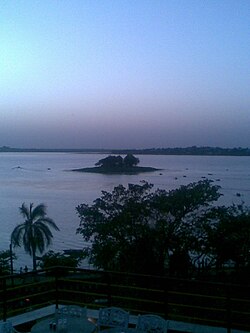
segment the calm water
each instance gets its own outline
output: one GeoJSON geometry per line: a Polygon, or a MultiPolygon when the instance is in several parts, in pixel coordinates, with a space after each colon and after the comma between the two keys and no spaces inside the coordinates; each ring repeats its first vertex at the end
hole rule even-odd
{"type": "MultiPolygon", "coordinates": [[[[28,204],[32,201],[35,205],[42,202],[47,205],[48,216],[54,219],[60,229],[60,232],[54,232],[54,236],[52,249],[56,251],[72,248],[82,248],[85,244],[80,236],[74,233],[79,224],[79,219],[74,208],[80,203],[91,203],[96,198],[100,196],[102,190],[110,191],[118,184],[138,183],[142,179],[154,184],[156,188],[172,189],[207,177],[222,187],[221,192],[225,195],[219,199],[218,204],[230,204],[244,201],[246,205],[250,206],[250,157],[219,157],[197,156],[139,156],[141,166],[150,166],[163,169],[153,173],[146,173],[139,175],[104,175],[87,173],[69,172],[70,169],[93,166],[100,159],[106,156],[98,154],[40,153],[0,153],[0,160],[0,214],[1,218],[0,227],[1,237],[0,250],[9,249],[10,235],[14,227],[23,220],[17,208],[24,202],[28,204]],[[240,198],[235,194],[241,193],[240,198]]],[[[20,266],[26,265],[30,268],[32,262],[30,257],[24,254],[22,248],[16,251],[18,258],[14,263],[14,268],[18,271],[20,266]]]]}

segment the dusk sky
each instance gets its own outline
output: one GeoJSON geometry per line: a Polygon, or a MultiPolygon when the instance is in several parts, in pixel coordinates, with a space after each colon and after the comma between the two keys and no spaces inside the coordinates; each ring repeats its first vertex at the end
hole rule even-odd
{"type": "Polygon", "coordinates": [[[191,146],[250,147],[250,0],[0,0],[0,145],[23,148],[137,148],[184,147],[191,146]]]}

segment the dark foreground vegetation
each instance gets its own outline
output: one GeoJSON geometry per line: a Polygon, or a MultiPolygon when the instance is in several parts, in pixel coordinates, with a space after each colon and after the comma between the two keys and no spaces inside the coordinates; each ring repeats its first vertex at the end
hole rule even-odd
{"type": "Polygon", "coordinates": [[[93,265],[100,269],[154,275],[188,278],[201,278],[210,280],[238,282],[248,284],[250,271],[250,209],[243,204],[228,206],[216,206],[215,203],[220,196],[219,187],[210,180],[204,180],[169,191],[157,189],[153,192],[153,185],[146,182],[140,184],[129,184],[127,189],[123,185],[116,186],[112,192],[103,191],[101,197],[96,199],[92,205],[82,204],[76,208],[80,219],[80,225],[77,232],[82,235],[85,241],[93,240],[92,247],[83,251],[93,265]]]}
{"type": "MultiPolygon", "coordinates": [[[[93,204],[81,204],[76,207],[80,222],[76,232],[82,235],[84,241],[91,242],[91,246],[77,251],[69,250],[63,253],[50,251],[44,254],[53,238],[52,229],[59,231],[54,221],[46,215],[45,205],[41,204],[37,206],[23,204],[20,208],[20,212],[25,220],[15,228],[11,235],[12,245],[17,246],[23,246],[25,251],[32,257],[34,271],[37,267],[46,268],[57,265],[77,267],[83,259],[87,260],[94,268],[103,270],[162,276],[198,279],[214,281],[249,284],[250,268],[250,208],[243,204],[227,206],[216,206],[216,202],[221,195],[219,186],[214,184],[212,180],[205,179],[196,183],[192,183],[170,191],[157,189],[153,190],[153,185],[144,181],[139,184],[129,184],[127,188],[121,185],[114,187],[112,192],[102,191],[101,197],[94,200],[93,204]]],[[[0,252],[0,274],[4,275],[13,272],[13,262],[15,255],[12,249],[0,252]]]]}
{"type": "Polygon", "coordinates": [[[1,251],[0,256],[1,275],[0,280],[0,301],[2,318],[53,303],[58,304],[78,304],[93,308],[110,305],[123,307],[132,313],[155,313],[174,320],[226,327],[229,333],[231,328],[250,330],[249,314],[250,270],[250,208],[243,204],[227,206],[216,206],[216,202],[221,195],[219,187],[210,180],[206,179],[170,191],[157,189],[145,181],[140,184],[129,184],[127,188],[121,185],[115,187],[112,192],[102,191],[101,197],[96,199],[92,205],[80,204],[76,209],[81,222],[76,232],[81,234],[84,240],[92,242],[92,246],[78,252],[72,251],[63,254],[50,251],[41,257],[37,257],[37,252],[43,253],[53,237],[51,230],[46,227],[46,223],[58,230],[53,221],[46,216],[45,206],[41,204],[35,207],[23,204],[19,211],[26,220],[12,232],[13,245],[23,246],[33,259],[34,271],[9,276],[8,273],[13,271],[14,254],[10,251],[1,251]],[[88,259],[96,270],[88,271],[77,268],[83,258],[88,259]],[[22,230],[23,237],[15,233],[22,230]],[[47,270],[38,271],[39,266],[47,270]]]}

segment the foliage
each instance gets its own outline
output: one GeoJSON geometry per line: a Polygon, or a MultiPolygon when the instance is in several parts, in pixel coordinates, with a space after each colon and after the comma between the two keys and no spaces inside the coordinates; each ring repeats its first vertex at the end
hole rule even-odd
{"type": "Polygon", "coordinates": [[[14,246],[19,246],[23,245],[25,252],[32,256],[33,260],[33,269],[36,270],[36,255],[37,251],[43,253],[45,249],[50,245],[52,241],[53,235],[50,229],[59,230],[59,229],[55,223],[51,218],[47,217],[46,208],[45,204],[39,204],[35,208],[32,202],[28,207],[23,203],[19,210],[25,221],[15,227],[11,235],[11,241],[14,246]]]}
{"type": "Polygon", "coordinates": [[[206,246],[207,244],[209,254],[218,269],[222,267],[223,265],[233,263],[236,269],[250,267],[250,209],[241,204],[242,205],[233,205],[229,207],[221,206],[223,207],[215,207],[206,217],[206,221],[203,226],[206,230],[207,239],[206,246]]]}
{"type": "Polygon", "coordinates": [[[10,274],[11,272],[11,254],[12,256],[12,260],[15,260],[16,258],[16,256],[9,250],[3,250],[5,251],[0,251],[0,275],[10,274]]]}
{"type": "Polygon", "coordinates": [[[120,155],[118,156],[109,156],[98,161],[95,165],[104,168],[115,168],[132,167],[136,166],[139,162],[139,159],[135,157],[131,154],[127,154],[123,159],[120,155]]]}
{"type": "MultiPolygon", "coordinates": [[[[196,183],[192,183],[170,191],[162,190],[158,190],[152,194],[151,203],[151,212],[154,218],[157,233],[156,237],[157,239],[156,243],[157,255],[159,259],[162,273],[167,262],[170,272],[179,274],[176,261],[182,261],[184,266],[184,258],[186,258],[185,264],[186,268],[191,261],[190,254],[196,250],[196,239],[197,235],[195,231],[196,225],[196,221],[202,217],[204,213],[210,210],[210,204],[216,201],[220,197],[219,186],[212,185],[212,181],[204,180],[196,183]]],[[[181,267],[182,272],[185,267],[181,267]]]]}
{"type": "Polygon", "coordinates": [[[46,254],[42,256],[40,260],[39,265],[42,269],[46,269],[55,266],[71,267],[76,268],[83,257],[83,256],[70,255],[66,255],[62,253],[58,252],[50,251],[46,253],[46,254]]]}
{"type": "Polygon", "coordinates": [[[123,161],[124,165],[128,167],[132,167],[137,165],[138,163],[139,165],[139,159],[135,157],[135,156],[131,154],[128,154],[124,157],[123,161]]]}
{"type": "Polygon", "coordinates": [[[197,183],[193,183],[186,186],[182,186],[178,189],[169,191],[161,190],[152,191],[153,185],[145,182],[141,185],[135,185],[129,184],[127,190],[123,185],[116,186],[111,193],[103,191],[102,196],[94,201],[93,205],[81,204],[76,208],[80,219],[80,225],[76,232],[81,234],[86,241],[92,240],[93,244],[88,253],[93,264],[97,267],[109,270],[117,270],[133,272],[163,274],[169,266],[171,255],[188,258],[190,249],[194,242],[193,225],[193,215],[202,214],[203,210],[207,209],[210,203],[217,200],[220,195],[218,186],[214,186],[211,181],[205,180],[197,183]]]}
{"type": "Polygon", "coordinates": [[[136,244],[141,242],[145,234],[148,234],[147,216],[149,215],[149,208],[147,204],[147,197],[152,185],[146,183],[142,185],[134,185],[130,184],[127,189],[121,185],[115,187],[111,194],[103,190],[101,198],[95,200],[93,206],[82,204],[76,208],[81,219],[81,224],[76,232],[81,233],[86,241],[93,240],[93,244],[89,252],[91,259],[95,266],[106,269],[111,270],[115,269],[122,270],[126,269],[128,265],[133,266],[133,263],[128,252],[135,251],[136,244]]]}
{"type": "Polygon", "coordinates": [[[109,156],[105,158],[98,161],[95,165],[98,166],[106,168],[121,167],[123,164],[123,158],[120,156],[109,156]]]}

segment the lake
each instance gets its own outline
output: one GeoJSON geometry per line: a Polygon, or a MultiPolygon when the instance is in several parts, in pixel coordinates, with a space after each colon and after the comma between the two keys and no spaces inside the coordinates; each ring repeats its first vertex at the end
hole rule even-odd
{"type": "MultiPolygon", "coordinates": [[[[98,160],[107,156],[100,154],[54,153],[0,153],[0,193],[1,197],[0,204],[1,221],[0,226],[1,237],[0,250],[9,250],[10,235],[14,227],[19,223],[23,221],[18,209],[24,202],[28,204],[32,202],[36,205],[40,203],[46,203],[48,216],[54,219],[61,232],[54,232],[53,244],[50,249],[57,251],[68,249],[79,249],[86,245],[80,236],[74,233],[79,225],[79,219],[75,210],[76,206],[82,203],[92,203],[95,198],[100,197],[102,190],[110,191],[119,184],[138,183],[143,180],[154,184],[154,188],[171,189],[207,178],[214,180],[214,183],[220,185],[223,195],[216,203],[229,205],[243,201],[249,206],[250,202],[250,157],[212,156],[196,156],[138,155],[140,162],[140,166],[148,166],[163,169],[159,171],[134,175],[106,175],[91,173],[70,172],[71,169],[87,167],[92,167],[98,160]]],[[[18,258],[14,263],[14,269],[19,271],[20,266],[26,265],[31,268],[33,260],[22,249],[15,249],[18,258]]]]}

